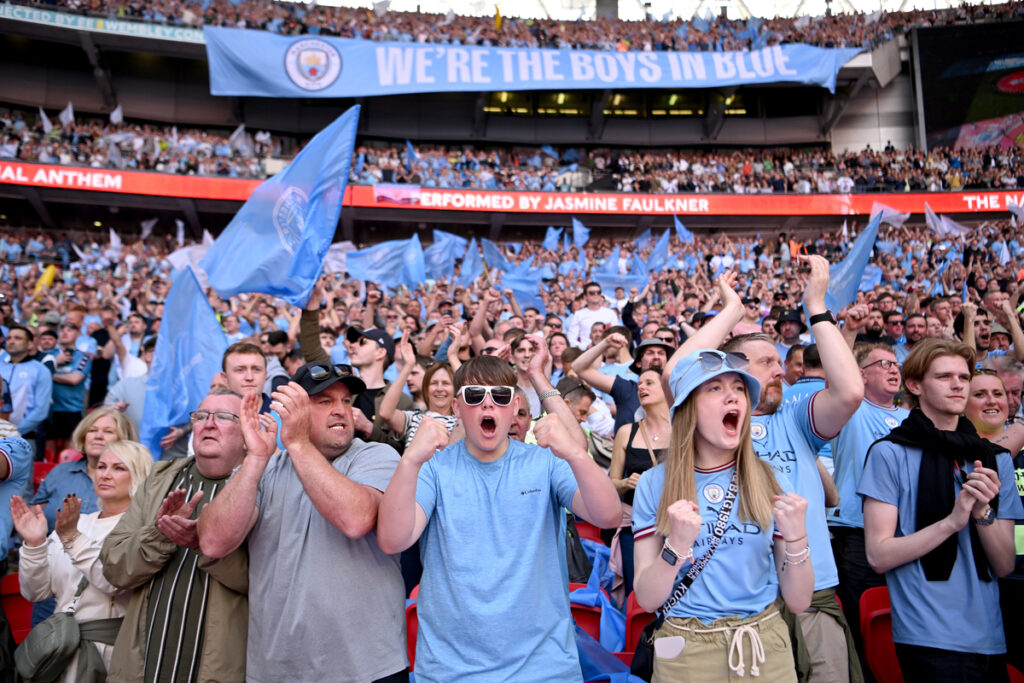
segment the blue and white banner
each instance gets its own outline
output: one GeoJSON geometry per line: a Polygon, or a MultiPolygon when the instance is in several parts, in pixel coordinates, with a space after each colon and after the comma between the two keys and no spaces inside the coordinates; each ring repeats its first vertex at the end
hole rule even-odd
{"type": "Polygon", "coordinates": [[[257,30],[205,27],[205,33],[212,94],[222,96],[309,97],[337,98],[419,93],[537,90],[696,88],[787,82],[817,85],[834,91],[837,73],[860,49],[827,49],[798,44],[779,45],[746,52],[620,52],[489,47],[383,42],[315,36],[281,36],[257,30]]]}

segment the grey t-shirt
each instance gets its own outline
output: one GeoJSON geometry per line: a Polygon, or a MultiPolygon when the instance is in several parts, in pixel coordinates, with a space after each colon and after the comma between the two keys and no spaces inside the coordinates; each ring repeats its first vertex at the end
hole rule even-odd
{"type": "MultiPolygon", "coordinates": [[[[330,681],[355,683],[370,681],[401,671],[408,665],[405,638],[404,587],[397,555],[385,555],[379,548],[374,530],[358,540],[348,538],[316,510],[286,453],[280,451],[271,458],[260,482],[256,501],[261,514],[248,538],[250,562],[250,605],[246,679],[252,683],[277,683],[281,681],[330,681]]],[[[400,459],[396,451],[385,444],[365,442],[356,438],[348,451],[331,462],[334,469],[357,483],[385,491],[400,459]]]]}

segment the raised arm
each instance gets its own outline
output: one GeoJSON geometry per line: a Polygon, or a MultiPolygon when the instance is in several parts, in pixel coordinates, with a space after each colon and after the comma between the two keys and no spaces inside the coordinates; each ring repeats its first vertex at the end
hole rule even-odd
{"type": "Polygon", "coordinates": [[[328,460],[309,440],[312,421],[311,400],[330,401],[323,393],[310,397],[297,383],[290,383],[279,388],[272,396],[281,405],[278,410],[282,420],[282,441],[307,494],[320,514],[349,538],[361,538],[376,527],[378,505],[383,495],[381,491],[355,482],[333,468],[328,460]]]}
{"type": "MultiPolygon", "coordinates": [[[[813,417],[816,430],[825,438],[834,438],[860,405],[864,394],[863,380],[854,355],[837,326],[829,321],[819,321],[811,325],[827,381],[827,387],[816,395],[813,402],[813,417]]],[[[811,318],[828,310],[824,303],[829,281],[829,263],[823,256],[808,256],[800,255],[800,259],[810,264],[811,275],[804,293],[804,303],[811,318]]]]}
{"type": "Polygon", "coordinates": [[[573,362],[572,368],[581,379],[594,389],[606,393],[611,391],[615,377],[601,373],[597,367],[609,346],[622,349],[628,343],[624,336],[618,333],[614,333],[605,337],[585,351],[573,362]]]}
{"type": "Polygon", "coordinates": [[[1008,301],[1003,301],[1001,305],[1001,309],[1008,321],[1008,330],[1011,336],[1014,353],[1018,360],[1024,361],[1024,333],[1019,322],[1015,307],[1008,301]]]}
{"type": "Polygon", "coordinates": [[[424,417],[412,441],[405,451],[381,500],[377,521],[377,542],[382,551],[389,554],[399,553],[413,545],[421,535],[427,523],[426,514],[416,499],[417,484],[421,468],[437,451],[447,446],[450,437],[444,425],[432,418],[424,417]]]}
{"type": "Polygon", "coordinates": [[[480,298],[478,307],[469,325],[470,342],[474,352],[479,353],[484,346],[487,340],[493,335],[487,323],[487,313],[493,303],[500,301],[501,297],[501,293],[493,289],[486,289],[480,298]]]}
{"type": "MultiPolygon", "coordinates": [[[[529,364],[528,371],[531,384],[539,396],[554,389],[550,381],[550,358],[546,345],[542,339],[529,334],[526,339],[533,347],[534,351],[529,364]]],[[[587,450],[587,439],[578,421],[561,395],[556,394],[548,396],[541,401],[545,413],[557,415],[570,437],[585,451],[587,450]]]]}
{"type": "Polygon", "coordinates": [[[312,290],[309,300],[300,315],[299,324],[299,342],[306,362],[330,362],[330,356],[324,349],[320,341],[319,307],[322,297],[322,281],[318,280],[312,290]]]}
{"type": "Polygon", "coordinates": [[[403,390],[416,363],[415,356],[409,340],[409,333],[407,329],[397,346],[395,360],[400,374],[389,386],[381,402],[378,412],[379,417],[386,423],[391,430],[399,434],[404,433],[407,421],[407,417],[405,413],[397,409],[403,390]]]}
{"type": "Polygon", "coordinates": [[[204,507],[198,521],[199,546],[204,555],[214,558],[225,557],[241,545],[259,517],[259,510],[256,503],[259,483],[271,456],[276,448],[276,423],[267,415],[268,420],[261,420],[259,415],[260,395],[251,391],[243,398],[242,405],[241,425],[247,451],[240,467],[217,496],[204,507]]]}

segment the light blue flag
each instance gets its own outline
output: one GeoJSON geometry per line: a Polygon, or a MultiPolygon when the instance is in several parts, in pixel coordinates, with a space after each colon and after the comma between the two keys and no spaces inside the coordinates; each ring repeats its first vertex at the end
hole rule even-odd
{"type": "Polygon", "coordinates": [[[411,290],[426,280],[424,256],[419,239],[415,233],[411,239],[386,241],[364,249],[349,252],[346,257],[346,270],[353,279],[371,281],[381,286],[394,289],[401,285],[407,286],[411,290]]]}
{"type": "Polygon", "coordinates": [[[515,277],[532,277],[535,275],[539,276],[540,271],[534,272],[533,265],[534,256],[533,254],[519,264],[516,265],[507,271],[507,275],[515,277]]]}
{"type": "Polygon", "coordinates": [[[865,267],[859,287],[859,291],[870,291],[880,284],[882,279],[883,273],[881,267],[869,264],[865,267]]]}
{"type": "Polygon", "coordinates": [[[600,273],[594,273],[591,278],[601,286],[603,294],[607,297],[612,298],[617,287],[622,287],[627,294],[632,288],[642,289],[650,279],[644,275],[628,274],[622,275],[618,274],[600,273]]]}
{"type": "Polygon", "coordinates": [[[475,237],[469,243],[462,261],[460,273],[455,282],[460,286],[465,287],[469,286],[479,278],[483,273],[484,269],[479,250],[475,237]]]}
{"type": "Polygon", "coordinates": [[[559,155],[557,151],[550,145],[543,145],[541,148],[542,153],[546,155],[555,159],[559,159],[559,155]]]}
{"type": "Polygon", "coordinates": [[[497,244],[486,238],[481,238],[482,255],[487,267],[490,268],[497,268],[501,271],[506,272],[513,268],[513,264],[506,258],[497,244]]]}
{"type": "Polygon", "coordinates": [[[619,274],[620,246],[616,246],[606,259],[595,271],[595,273],[610,274],[619,274]]]}
{"type": "Polygon", "coordinates": [[[521,242],[507,242],[508,246],[512,249],[517,257],[520,253],[523,246],[521,242]]]}
{"type": "Polygon", "coordinates": [[[557,252],[559,248],[559,242],[563,232],[564,232],[564,228],[556,228],[549,225],[542,247],[543,249],[557,252]]]}
{"type": "Polygon", "coordinates": [[[542,270],[532,268],[532,272],[515,274],[506,273],[501,276],[501,287],[511,289],[515,298],[521,309],[532,307],[536,308],[542,315],[546,314],[546,308],[540,294],[542,287],[542,270]]]}
{"type": "Polygon", "coordinates": [[[566,231],[563,235],[563,249],[566,254],[569,254],[570,250],[570,244],[569,233],[566,231]]]}
{"type": "Polygon", "coordinates": [[[638,250],[642,250],[646,248],[650,242],[652,236],[652,232],[650,228],[644,230],[644,231],[640,236],[636,238],[635,242],[638,250]]]}
{"type": "Polygon", "coordinates": [[[208,275],[208,283],[225,299],[244,292],[259,292],[282,298],[293,305],[304,306],[319,275],[336,229],[348,176],[360,108],[354,106],[315,136],[285,169],[257,187],[201,261],[200,266],[208,275]]]}
{"type": "Polygon", "coordinates": [[[683,243],[694,243],[694,234],[686,228],[679,220],[677,216],[673,216],[675,230],[678,238],[683,243]]]}
{"type": "Polygon", "coordinates": [[[668,250],[670,231],[666,229],[662,235],[655,244],[647,260],[645,271],[637,271],[642,274],[652,272],[660,272],[665,266],[669,257],[668,250]]]}
{"type": "Polygon", "coordinates": [[[637,251],[632,252],[632,270],[636,273],[648,273],[648,265],[639,255],[637,251]]]}
{"type": "Polygon", "coordinates": [[[856,300],[857,293],[874,244],[876,240],[881,219],[881,213],[875,215],[867,226],[856,239],[850,251],[843,261],[830,268],[830,283],[825,298],[825,302],[828,309],[837,313],[856,300]]]}
{"type": "Polygon", "coordinates": [[[406,144],[405,165],[407,169],[411,169],[413,162],[419,160],[419,155],[416,151],[410,140],[406,139],[406,144]]]}
{"type": "Polygon", "coordinates": [[[418,235],[414,233],[407,243],[403,252],[403,265],[400,284],[404,284],[410,291],[415,289],[424,283],[426,279],[424,255],[418,235]]]}
{"type": "Polygon", "coordinates": [[[209,390],[211,380],[221,369],[221,358],[228,345],[228,341],[191,267],[186,267],[174,280],[165,302],[163,322],[158,333],[152,366],[148,376],[140,439],[157,459],[161,453],[160,440],[171,426],[188,423],[190,412],[196,409],[209,390]]]}
{"type": "Polygon", "coordinates": [[[572,218],[573,236],[573,243],[581,250],[588,240],[590,234],[590,230],[574,217],[572,218]]]}
{"type": "Polygon", "coordinates": [[[356,158],[353,168],[352,174],[357,180],[364,167],[365,163],[365,153],[360,153],[356,158]]]}
{"type": "Polygon", "coordinates": [[[460,236],[436,229],[433,232],[434,243],[423,251],[426,274],[429,279],[447,278],[450,282],[454,274],[455,259],[464,252],[469,241],[460,236]]]}

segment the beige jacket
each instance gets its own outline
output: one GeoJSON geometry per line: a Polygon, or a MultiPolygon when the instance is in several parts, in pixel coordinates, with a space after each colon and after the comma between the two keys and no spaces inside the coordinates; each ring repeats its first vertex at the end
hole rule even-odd
{"type": "MultiPolygon", "coordinates": [[[[144,673],[146,636],[145,625],[150,579],[162,569],[176,550],[176,545],[157,530],[155,523],[158,510],[180,470],[194,462],[194,457],[156,462],[152,472],[132,498],[131,505],[113,531],[106,537],[100,554],[104,575],[112,585],[134,590],[116,642],[108,676],[112,683],[141,681],[144,673]]],[[[210,583],[199,676],[200,683],[245,682],[246,649],[248,614],[248,557],[244,546],[220,560],[200,558],[198,566],[216,580],[210,583]]]]}

